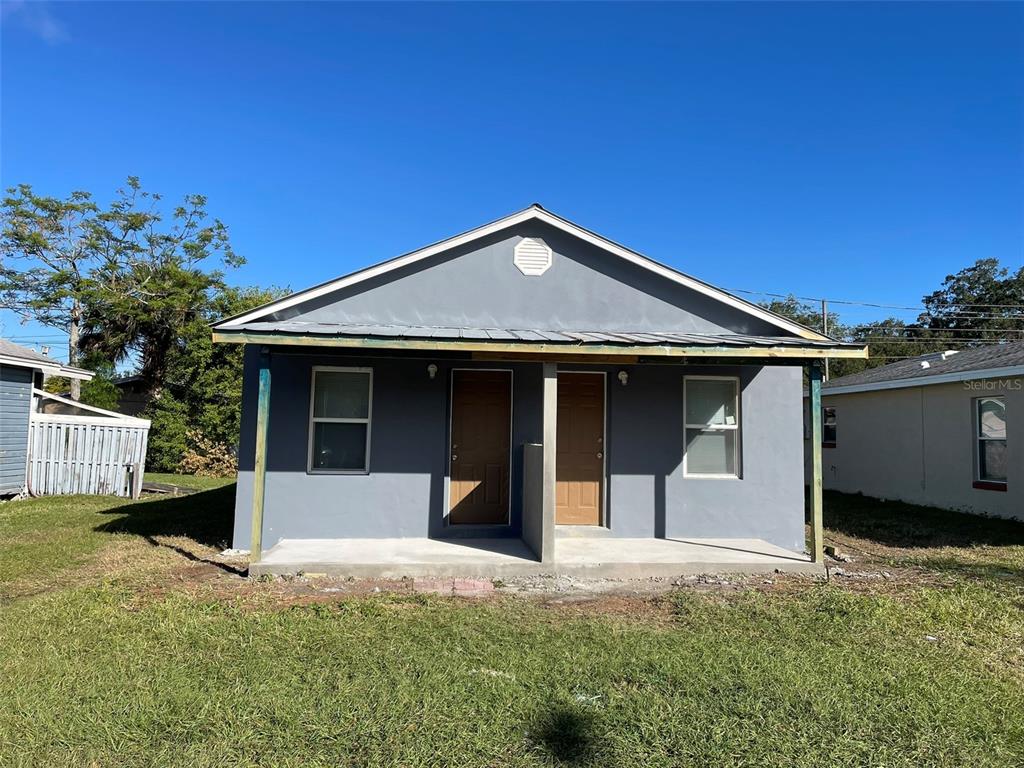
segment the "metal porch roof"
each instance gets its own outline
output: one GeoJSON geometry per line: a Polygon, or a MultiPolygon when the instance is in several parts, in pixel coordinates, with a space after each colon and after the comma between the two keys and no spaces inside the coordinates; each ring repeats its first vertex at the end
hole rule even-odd
{"type": "Polygon", "coordinates": [[[330,324],[300,321],[254,321],[233,328],[218,329],[218,335],[251,334],[283,336],[340,337],[356,338],[494,342],[575,346],[598,345],[602,346],[659,347],[775,347],[848,350],[859,350],[864,346],[834,341],[820,341],[788,336],[755,336],[739,334],[709,334],[676,332],[586,331],[417,326],[370,324],[330,324]]]}

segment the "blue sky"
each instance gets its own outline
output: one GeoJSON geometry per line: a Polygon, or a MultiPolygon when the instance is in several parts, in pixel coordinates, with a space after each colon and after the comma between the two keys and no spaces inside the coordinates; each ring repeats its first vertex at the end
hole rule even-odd
{"type": "MultiPolygon", "coordinates": [[[[656,4],[458,5],[214,3],[3,3],[0,179],[5,187],[24,181],[51,195],[87,188],[104,201],[130,173],[171,201],[188,192],[204,192],[249,264],[231,274],[231,282],[305,287],[482,223],[535,202],[663,262],[727,288],[915,305],[948,274],[982,257],[997,257],[1013,268],[1024,263],[1024,6],[1017,4],[656,4]]],[[[53,334],[20,326],[7,314],[1,332],[21,338],[53,334]]],[[[885,312],[850,308],[843,319],[869,319],[885,312]]]]}

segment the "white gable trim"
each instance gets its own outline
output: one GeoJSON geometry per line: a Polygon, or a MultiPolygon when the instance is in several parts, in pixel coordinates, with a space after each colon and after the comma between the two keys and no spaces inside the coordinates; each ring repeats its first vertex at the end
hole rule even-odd
{"type": "Polygon", "coordinates": [[[270,313],[286,309],[415,263],[448,250],[453,249],[513,226],[530,221],[540,221],[563,231],[673,282],[710,297],[752,316],[809,340],[828,341],[828,337],[737,297],[697,279],[668,267],[547,211],[539,206],[531,207],[464,233],[368,268],[293,294],[243,314],[222,321],[213,328],[230,329],[258,319],[270,313]]]}

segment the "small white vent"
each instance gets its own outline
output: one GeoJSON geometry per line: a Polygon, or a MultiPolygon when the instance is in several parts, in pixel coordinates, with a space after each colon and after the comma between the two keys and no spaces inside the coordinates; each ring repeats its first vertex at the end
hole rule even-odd
{"type": "Polygon", "coordinates": [[[523,238],[514,248],[514,264],[524,275],[533,276],[540,276],[552,265],[552,250],[543,240],[536,238],[523,238]]]}

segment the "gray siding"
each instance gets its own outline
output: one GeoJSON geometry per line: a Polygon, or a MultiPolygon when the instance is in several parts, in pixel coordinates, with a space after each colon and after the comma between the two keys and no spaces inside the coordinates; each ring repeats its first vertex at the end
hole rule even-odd
{"type": "Polygon", "coordinates": [[[32,383],[33,373],[31,369],[8,366],[0,366],[0,494],[19,493],[24,486],[27,455],[32,383]]]}
{"type": "Polygon", "coordinates": [[[412,266],[283,311],[272,319],[294,319],[322,323],[358,323],[539,330],[729,333],[783,336],[787,332],[695,291],[676,284],[552,227],[536,222],[509,229],[459,249],[453,249],[412,266]],[[542,276],[524,276],[513,264],[513,247],[525,236],[542,237],[554,251],[553,264],[542,276]]]}
{"type": "MultiPolygon", "coordinates": [[[[403,537],[458,535],[460,530],[443,526],[448,447],[448,388],[452,367],[507,367],[514,371],[512,505],[511,525],[495,533],[516,536],[521,534],[523,444],[542,442],[542,367],[540,363],[484,364],[441,359],[367,358],[297,354],[273,354],[267,476],[264,519],[264,547],[284,538],[403,537]],[[375,371],[370,473],[366,475],[311,475],[306,472],[310,378],[312,365],[371,366],[375,371]],[[430,381],[425,368],[432,361],[440,366],[436,379],[430,381]]],[[[756,537],[793,550],[804,549],[800,369],[795,367],[705,367],[689,365],[630,366],[629,385],[623,388],[614,377],[618,367],[590,366],[608,372],[607,496],[606,515],[612,535],[627,537],[756,537]],[[742,480],[684,478],[682,474],[683,430],[682,378],[687,373],[741,376],[742,480]]],[[[234,546],[248,549],[251,502],[257,351],[250,347],[247,351],[234,546]]]]}
{"type": "Polygon", "coordinates": [[[827,489],[961,511],[1024,519],[1024,378],[1006,378],[831,395],[823,392],[823,405],[837,408],[837,445],[822,448],[823,485],[827,489]],[[1006,401],[1007,427],[1008,478],[1005,492],[973,487],[976,475],[975,398],[992,395],[1001,396],[1006,401]]]}
{"type": "Polygon", "coordinates": [[[801,429],[801,368],[786,366],[763,367],[651,366],[631,367],[628,387],[609,381],[609,510],[612,533],[629,537],[662,537],[759,538],[795,551],[804,549],[803,448],[801,429]],[[682,462],[684,444],[683,375],[739,375],[741,390],[741,479],[683,477],[682,462]]]}

